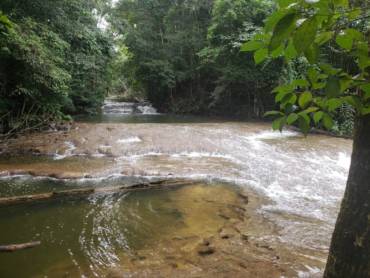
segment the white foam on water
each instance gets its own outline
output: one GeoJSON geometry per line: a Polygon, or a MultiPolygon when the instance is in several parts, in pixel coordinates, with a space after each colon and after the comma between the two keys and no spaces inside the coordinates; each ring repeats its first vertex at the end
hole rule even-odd
{"type": "Polygon", "coordinates": [[[170,157],[175,158],[179,158],[183,157],[190,158],[219,158],[231,160],[236,160],[233,156],[220,153],[200,152],[183,152],[179,153],[171,154],[170,157]]]}
{"type": "Polygon", "coordinates": [[[63,142],[67,148],[63,154],[58,154],[57,152],[54,156],[54,160],[61,160],[71,156],[73,156],[73,151],[77,149],[77,148],[74,143],[70,141],[63,142]]]}
{"type": "Polygon", "coordinates": [[[136,136],[133,137],[130,137],[122,139],[120,139],[116,142],[120,144],[124,144],[139,143],[143,141],[138,137],[136,136]]]}
{"type": "Polygon", "coordinates": [[[351,157],[345,153],[341,152],[338,155],[337,164],[341,167],[345,169],[349,169],[351,162],[351,157]]]}
{"type": "Polygon", "coordinates": [[[264,131],[248,136],[247,138],[251,140],[259,140],[278,139],[282,139],[290,137],[301,137],[303,136],[299,133],[294,131],[287,130],[285,130],[281,132],[273,131],[264,131]]]}
{"type": "Polygon", "coordinates": [[[150,105],[145,105],[141,106],[138,106],[137,109],[144,115],[157,115],[158,113],[156,109],[150,105]]]}
{"type": "Polygon", "coordinates": [[[319,268],[307,266],[305,266],[307,269],[307,271],[299,271],[298,274],[298,278],[313,278],[317,277],[317,278],[321,277],[323,273],[322,272],[319,268]]]}

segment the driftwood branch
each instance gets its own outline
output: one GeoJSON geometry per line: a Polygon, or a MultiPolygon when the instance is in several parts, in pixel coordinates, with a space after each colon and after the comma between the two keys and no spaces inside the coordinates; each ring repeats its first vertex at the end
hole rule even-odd
{"type": "Polygon", "coordinates": [[[93,194],[110,194],[131,192],[138,191],[171,187],[191,185],[197,183],[193,181],[179,180],[166,180],[164,181],[159,181],[147,183],[141,183],[128,186],[127,185],[123,186],[108,187],[88,188],[76,189],[63,191],[43,193],[39,194],[21,196],[9,197],[0,198],[0,206],[8,206],[31,203],[35,202],[53,200],[57,200],[67,198],[82,198],[87,197],[93,194]]]}
{"type": "Polygon", "coordinates": [[[0,246],[0,252],[13,252],[26,249],[32,248],[40,245],[42,243],[39,241],[35,242],[31,242],[22,244],[18,244],[6,245],[0,246]]]}

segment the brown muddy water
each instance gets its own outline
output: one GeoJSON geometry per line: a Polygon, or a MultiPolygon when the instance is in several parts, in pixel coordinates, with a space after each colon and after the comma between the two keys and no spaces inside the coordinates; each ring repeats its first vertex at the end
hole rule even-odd
{"type": "Polygon", "coordinates": [[[11,254],[0,254],[0,277],[211,277],[288,277],[320,277],[325,264],[330,238],[344,189],[349,166],[352,141],[320,135],[311,135],[306,138],[294,131],[286,131],[281,134],[272,132],[268,124],[222,121],[213,119],[174,117],[162,115],[119,115],[113,114],[78,123],[70,132],[54,132],[30,135],[0,143],[3,154],[0,160],[0,197],[92,186],[102,186],[124,183],[131,179],[183,178],[201,180],[200,184],[191,187],[118,195],[93,196],[86,200],[39,204],[0,209],[0,245],[38,240],[44,242],[40,247],[11,254]],[[244,204],[238,196],[240,190],[250,196],[250,204],[244,204]],[[234,203],[245,212],[242,216],[231,209],[234,203]],[[225,242],[224,233],[232,235],[225,242]]]}

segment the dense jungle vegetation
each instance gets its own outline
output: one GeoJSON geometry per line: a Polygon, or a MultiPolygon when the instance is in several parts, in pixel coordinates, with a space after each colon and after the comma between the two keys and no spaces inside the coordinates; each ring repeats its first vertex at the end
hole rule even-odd
{"type": "Polygon", "coordinates": [[[97,24],[105,4],[97,1],[61,0],[43,0],[21,1],[5,0],[0,2],[0,92],[1,96],[0,105],[0,111],[3,132],[12,132],[28,128],[35,128],[56,120],[69,119],[68,115],[80,113],[91,113],[99,109],[110,86],[110,63],[113,56],[113,41],[110,34],[99,29],[97,24]]]}
{"type": "MultiPolygon", "coordinates": [[[[270,59],[256,66],[253,55],[240,51],[241,45],[262,30],[267,16],[277,9],[276,2],[268,0],[169,0],[107,1],[91,0],[81,1],[5,0],[0,2],[0,91],[1,95],[0,108],[2,133],[7,133],[25,129],[41,127],[53,121],[66,120],[76,114],[98,112],[105,97],[110,94],[123,94],[133,99],[148,99],[162,112],[238,116],[246,119],[263,117],[264,113],[275,108],[274,96],[270,93],[276,85],[299,78],[308,68],[307,58],[297,58],[287,62],[282,58],[270,59]]],[[[350,134],[353,128],[354,110],[344,103],[338,110],[332,130],[342,134],[350,134]]],[[[346,68],[353,68],[353,60],[345,55],[338,55],[338,50],[330,46],[324,51],[327,59],[346,68]]],[[[278,51],[271,56],[279,57],[278,51]]]]}

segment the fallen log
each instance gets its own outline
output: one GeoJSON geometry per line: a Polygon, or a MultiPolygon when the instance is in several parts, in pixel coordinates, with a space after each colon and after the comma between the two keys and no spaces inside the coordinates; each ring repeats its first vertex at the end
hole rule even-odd
{"type": "Polygon", "coordinates": [[[0,252],[13,252],[26,249],[33,248],[42,244],[41,243],[40,241],[35,241],[37,242],[32,242],[21,244],[4,245],[0,246],[0,252]]]}
{"type": "Polygon", "coordinates": [[[9,197],[0,198],[0,207],[24,204],[43,201],[54,200],[58,200],[66,198],[82,198],[87,197],[93,194],[106,194],[123,193],[130,192],[153,189],[158,189],[170,187],[183,186],[192,185],[198,183],[194,181],[184,180],[163,180],[161,181],[157,181],[145,183],[141,183],[130,185],[121,186],[105,187],[89,188],[75,189],[62,191],[50,192],[38,194],[21,196],[9,197]]]}

